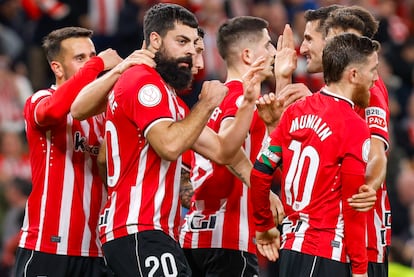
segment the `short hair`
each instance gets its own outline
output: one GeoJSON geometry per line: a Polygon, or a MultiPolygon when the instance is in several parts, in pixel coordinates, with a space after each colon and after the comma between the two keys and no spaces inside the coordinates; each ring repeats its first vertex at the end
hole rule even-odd
{"type": "Polygon", "coordinates": [[[330,13],[328,19],[324,22],[326,35],[331,28],[340,28],[344,30],[353,29],[357,30],[361,35],[371,38],[376,34],[378,29],[379,23],[371,13],[367,10],[361,7],[357,6],[351,6],[335,10],[330,13]]]}
{"type": "Polygon", "coordinates": [[[197,30],[198,36],[203,39],[205,35],[205,33],[204,29],[203,29],[200,27],[198,27],[197,30]]]}
{"type": "Polygon", "coordinates": [[[144,36],[145,41],[150,41],[149,37],[152,32],[157,32],[162,38],[166,35],[168,31],[174,29],[176,23],[180,23],[187,26],[194,28],[198,28],[198,22],[194,14],[185,8],[181,6],[176,4],[166,3],[160,3],[155,5],[148,9],[144,16],[144,22],[143,26],[144,36]]]}
{"type": "Polygon", "coordinates": [[[233,47],[239,45],[241,41],[246,40],[252,43],[256,42],[262,38],[262,30],[268,27],[268,22],[262,18],[250,16],[239,16],[233,18],[222,24],[219,28],[217,35],[217,45],[218,51],[223,59],[227,62],[231,59],[231,55],[233,47]]]}
{"type": "Polygon", "coordinates": [[[323,51],[322,59],[325,83],[328,84],[338,82],[342,77],[342,75],[346,67],[351,64],[360,64],[365,63],[370,55],[379,50],[380,44],[376,41],[364,36],[359,36],[352,33],[344,33],[334,37],[328,41],[323,51]]]}
{"type": "Polygon", "coordinates": [[[43,38],[42,46],[45,53],[47,59],[49,63],[54,60],[60,55],[61,51],[61,42],[67,39],[72,38],[76,38],[80,37],[91,38],[93,34],[93,31],[85,28],[79,27],[65,27],[53,31],[43,38]]]}
{"type": "Polygon", "coordinates": [[[319,26],[318,24],[317,31],[323,33],[324,33],[324,25],[325,21],[328,17],[331,12],[344,7],[345,6],[333,4],[325,7],[321,7],[315,10],[308,10],[304,13],[304,17],[306,22],[319,21],[319,26]]]}

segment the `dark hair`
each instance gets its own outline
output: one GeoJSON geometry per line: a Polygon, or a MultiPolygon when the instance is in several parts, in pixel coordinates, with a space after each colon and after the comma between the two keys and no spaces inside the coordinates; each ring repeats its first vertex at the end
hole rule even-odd
{"type": "Polygon", "coordinates": [[[199,37],[204,38],[205,34],[205,31],[200,27],[197,28],[198,35],[199,37]]]}
{"type": "Polygon", "coordinates": [[[369,56],[376,51],[378,51],[380,46],[378,42],[369,38],[364,36],[360,36],[350,33],[345,33],[334,37],[328,41],[323,51],[322,59],[323,65],[325,83],[329,85],[332,82],[338,82],[342,77],[344,69],[350,64],[361,64],[367,61],[369,56]]]}
{"type": "Polygon", "coordinates": [[[331,12],[338,9],[342,8],[345,6],[333,4],[325,7],[321,7],[315,10],[308,10],[304,13],[304,17],[306,22],[319,21],[319,25],[318,26],[317,31],[320,32],[324,33],[324,25],[325,21],[328,17],[331,12]]]}
{"type": "Polygon", "coordinates": [[[93,34],[93,31],[85,28],[79,27],[65,27],[53,31],[43,38],[43,42],[42,46],[45,52],[47,59],[49,63],[54,60],[59,56],[61,49],[61,42],[69,38],[75,38],[82,37],[91,38],[93,34]]]}
{"type": "Polygon", "coordinates": [[[353,29],[357,30],[361,35],[371,38],[375,35],[378,29],[379,23],[369,11],[361,7],[357,6],[353,6],[349,7],[346,7],[332,11],[327,19],[324,24],[325,34],[327,34],[330,28],[340,28],[344,30],[353,29]]]}
{"type": "Polygon", "coordinates": [[[181,6],[176,4],[166,3],[160,3],[153,6],[145,13],[144,18],[143,31],[144,29],[144,37],[145,41],[150,41],[149,37],[152,32],[156,32],[162,37],[164,37],[168,31],[174,29],[176,23],[180,23],[187,26],[194,28],[198,28],[198,22],[194,14],[185,8],[181,6]]]}
{"type": "Polygon", "coordinates": [[[262,30],[268,27],[268,22],[262,18],[250,16],[239,16],[231,19],[226,22],[220,26],[218,31],[217,38],[217,47],[220,54],[222,58],[228,62],[231,57],[232,46],[240,44],[241,40],[247,40],[252,43],[256,42],[262,38],[262,30]]]}

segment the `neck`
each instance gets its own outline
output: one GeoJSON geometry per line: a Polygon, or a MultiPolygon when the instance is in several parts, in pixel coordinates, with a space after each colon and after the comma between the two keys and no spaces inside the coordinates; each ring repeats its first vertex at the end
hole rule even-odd
{"type": "Polygon", "coordinates": [[[242,80],[242,79],[244,75],[248,70],[248,68],[245,68],[241,66],[237,67],[229,67],[227,71],[227,75],[226,82],[230,81],[231,80],[236,80],[234,79],[242,80]]]}
{"type": "Polygon", "coordinates": [[[351,100],[352,98],[352,89],[351,89],[349,84],[345,85],[339,82],[340,83],[331,83],[331,84],[326,86],[326,89],[332,93],[333,93],[348,99],[351,100]]]}

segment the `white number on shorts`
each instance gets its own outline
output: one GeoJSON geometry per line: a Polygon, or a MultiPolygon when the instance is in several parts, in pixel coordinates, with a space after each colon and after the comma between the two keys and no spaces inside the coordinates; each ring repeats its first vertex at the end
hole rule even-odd
{"type": "Polygon", "coordinates": [[[175,261],[174,256],[170,253],[164,253],[163,255],[162,253],[160,260],[155,256],[150,256],[145,259],[145,264],[146,268],[151,267],[148,277],[153,277],[158,269],[161,263],[162,270],[163,272],[163,276],[170,277],[174,277],[178,276],[178,270],[175,261]]]}

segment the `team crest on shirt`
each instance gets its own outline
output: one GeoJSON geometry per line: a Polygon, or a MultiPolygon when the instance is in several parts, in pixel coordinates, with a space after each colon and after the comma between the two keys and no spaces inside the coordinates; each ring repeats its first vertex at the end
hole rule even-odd
{"type": "Polygon", "coordinates": [[[362,151],[362,157],[365,162],[368,162],[368,158],[370,149],[370,139],[366,139],[364,143],[363,142],[362,151]]]}
{"type": "Polygon", "coordinates": [[[144,106],[149,107],[153,107],[159,104],[162,98],[162,96],[161,92],[157,86],[150,84],[144,86],[139,90],[138,95],[138,101],[144,106]]]}

